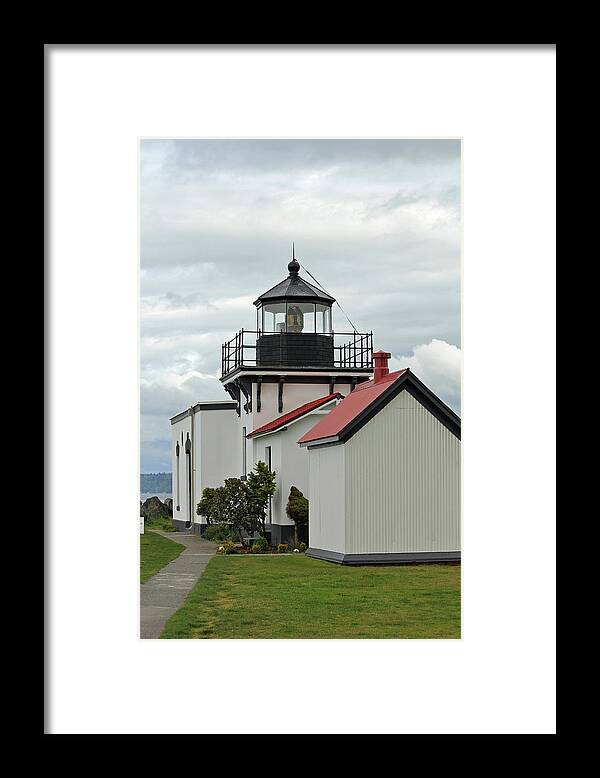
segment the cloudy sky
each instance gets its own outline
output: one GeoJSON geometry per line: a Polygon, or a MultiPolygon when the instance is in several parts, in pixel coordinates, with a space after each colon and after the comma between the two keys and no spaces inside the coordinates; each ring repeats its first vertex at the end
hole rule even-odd
{"type": "MultiPolygon", "coordinates": [[[[340,303],[359,331],[374,331],[374,346],[393,353],[392,368],[407,366],[456,411],[460,414],[460,141],[451,140],[143,140],[141,148],[141,472],[171,471],[169,417],[202,399],[228,399],[219,380],[221,344],[241,328],[255,329],[254,299],[286,276],[293,240],[297,257],[340,303]]],[[[334,306],[334,328],[347,331],[349,326],[340,309],[334,306]]]]}

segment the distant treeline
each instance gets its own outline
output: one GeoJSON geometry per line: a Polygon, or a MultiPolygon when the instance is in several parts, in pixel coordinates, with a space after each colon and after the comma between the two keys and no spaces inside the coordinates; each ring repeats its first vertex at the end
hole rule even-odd
{"type": "Polygon", "coordinates": [[[140,474],[140,489],[141,493],[170,493],[172,490],[172,473],[162,472],[160,473],[145,473],[140,474]]]}

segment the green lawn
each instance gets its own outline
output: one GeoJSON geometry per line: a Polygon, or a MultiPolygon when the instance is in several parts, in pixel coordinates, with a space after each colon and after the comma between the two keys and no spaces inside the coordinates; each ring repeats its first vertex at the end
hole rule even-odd
{"type": "Polygon", "coordinates": [[[145,582],[167,564],[174,559],[184,550],[184,546],[162,536],[154,532],[148,530],[142,535],[140,535],[140,577],[141,583],[145,582]]]}
{"type": "Polygon", "coordinates": [[[366,567],[343,566],[317,560],[301,555],[286,555],[279,557],[251,557],[217,556],[213,558],[180,609],[167,622],[161,637],[166,638],[460,638],[460,565],[426,565],[366,567]]]}

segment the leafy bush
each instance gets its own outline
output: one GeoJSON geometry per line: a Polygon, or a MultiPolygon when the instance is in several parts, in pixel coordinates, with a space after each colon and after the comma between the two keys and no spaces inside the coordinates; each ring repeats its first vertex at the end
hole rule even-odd
{"type": "Polygon", "coordinates": [[[242,541],[245,534],[250,534],[259,529],[261,522],[261,508],[245,482],[238,478],[229,478],[224,480],[224,485],[216,488],[213,492],[203,496],[203,501],[198,505],[198,509],[207,510],[207,519],[210,524],[229,524],[233,536],[242,541]],[[209,507],[205,503],[206,498],[208,499],[209,507]]]}
{"type": "Polygon", "coordinates": [[[279,543],[277,547],[277,552],[280,553],[285,553],[289,552],[289,545],[286,543],[279,543]]]}
{"type": "Polygon", "coordinates": [[[196,508],[197,514],[206,518],[209,524],[211,523],[211,518],[215,502],[215,497],[216,489],[207,487],[202,490],[202,497],[196,508]]]}
{"type": "Polygon", "coordinates": [[[297,542],[308,543],[309,502],[297,487],[292,486],[290,492],[286,508],[286,512],[289,518],[294,521],[297,542]]]}
{"type": "Polygon", "coordinates": [[[303,553],[307,550],[307,546],[306,543],[302,542],[301,542],[298,544],[298,548],[299,552],[303,553]]]}
{"type": "Polygon", "coordinates": [[[228,555],[237,553],[236,544],[232,541],[226,539],[219,547],[217,553],[228,555]]]}
{"type": "Polygon", "coordinates": [[[235,538],[241,540],[245,535],[260,531],[264,537],[266,533],[266,510],[268,503],[276,488],[275,472],[271,472],[265,463],[259,461],[248,477],[247,481],[237,478],[225,479],[223,486],[213,488],[207,487],[203,490],[201,499],[196,508],[197,514],[205,517],[209,526],[219,524],[228,526],[228,533],[218,529],[214,535],[204,533],[207,539],[219,540],[235,538]]]}
{"type": "Polygon", "coordinates": [[[217,542],[234,539],[234,534],[230,525],[221,523],[217,524],[209,525],[203,533],[203,538],[210,541],[217,541],[217,542]]]}
{"type": "Polygon", "coordinates": [[[267,550],[268,544],[265,538],[261,537],[254,540],[251,549],[253,553],[261,553],[267,550]]]}

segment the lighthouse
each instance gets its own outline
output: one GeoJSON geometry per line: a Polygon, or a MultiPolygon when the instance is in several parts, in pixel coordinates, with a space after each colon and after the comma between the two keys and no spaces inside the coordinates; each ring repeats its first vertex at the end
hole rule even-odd
{"type": "Polygon", "coordinates": [[[306,450],[297,445],[297,440],[358,386],[373,376],[373,333],[344,328],[340,331],[334,328],[333,309],[336,300],[316,282],[311,284],[303,275],[301,265],[293,252],[286,277],[256,298],[256,330],[240,330],[222,346],[220,380],[229,398],[222,401],[199,403],[172,417],[173,519],[176,528],[202,533],[206,525],[203,517],[196,515],[196,507],[204,488],[220,486],[229,477],[245,478],[259,460],[267,463],[276,474],[277,489],[268,508],[267,527],[272,543],[286,542],[293,532],[293,524],[285,511],[291,485],[308,494],[308,458],[306,450]]]}

